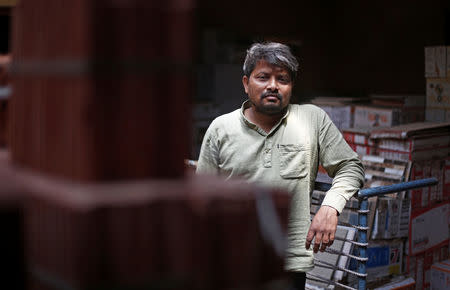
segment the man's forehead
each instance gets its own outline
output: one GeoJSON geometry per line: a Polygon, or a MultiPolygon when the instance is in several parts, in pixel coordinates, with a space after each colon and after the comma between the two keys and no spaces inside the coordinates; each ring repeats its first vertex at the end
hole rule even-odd
{"type": "Polygon", "coordinates": [[[268,62],[264,59],[260,59],[256,64],[256,65],[253,71],[266,69],[273,70],[277,72],[284,73],[289,73],[289,71],[283,66],[275,64],[272,64],[268,62]]]}

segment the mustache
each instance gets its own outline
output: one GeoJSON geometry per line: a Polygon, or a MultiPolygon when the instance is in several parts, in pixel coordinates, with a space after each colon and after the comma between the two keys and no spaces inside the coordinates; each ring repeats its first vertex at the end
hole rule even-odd
{"type": "Polygon", "coordinates": [[[274,96],[278,98],[280,100],[282,100],[282,95],[280,93],[270,92],[265,92],[261,94],[261,99],[262,99],[269,96],[274,96]]]}

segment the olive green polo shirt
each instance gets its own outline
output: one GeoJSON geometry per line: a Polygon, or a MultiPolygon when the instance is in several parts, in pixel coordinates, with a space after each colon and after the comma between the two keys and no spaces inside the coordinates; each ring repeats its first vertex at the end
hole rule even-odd
{"type": "Polygon", "coordinates": [[[310,224],[310,197],[313,190],[319,163],[324,167],[333,179],[332,187],[327,193],[322,205],[327,205],[333,207],[340,213],[344,207],[347,200],[352,196],[362,187],[364,179],[364,172],[363,167],[357,155],[349,146],[343,138],[340,132],[323,110],[313,105],[289,105],[287,112],[277,125],[268,133],[248,120],[244,115],[244,111],[249,105],[247,100],[240,109],[218,117],[211,124],[204,137],[198,162],[197,173],[205,173],[222,175],[227,178],[242,177],[256,184],[285,189],[292,195],[290,208],[288,228],[288,246],[286,252],[286,262],[285,267],[287,271],[304,272],[313,269],[313,254],[312,249],[306,250],[305,245],[306,237],[310,224]]]}

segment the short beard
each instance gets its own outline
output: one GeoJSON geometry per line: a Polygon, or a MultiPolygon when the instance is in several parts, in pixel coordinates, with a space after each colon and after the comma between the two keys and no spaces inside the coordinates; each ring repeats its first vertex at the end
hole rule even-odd
{"type": "MultiPolygon", "coordinates": [[[[287,111],[287,106],[283,108],[282,105],[282,95],[278,93],[275,93],[276,97],[280,100],[279,105],[261,105],[253,103],[250,99],[250,101],[257,112],[267,115],[274,116],[276,115],[283,114],[287,111]]],[[[260,100],[264,99],[268,95],[273,95],[275,94],[270,92],[266,92],[261,95],[260,100]]]]}
{"type": "Polygon", "coordinates": [[[281,101],[279,105],[266,105],[266,106],[253,103],[251,100],[249,100],[257,112],[267,115],[272,116],[284,114],[287,110],[287,106],[283,108],[281,103],[281,101]]]}

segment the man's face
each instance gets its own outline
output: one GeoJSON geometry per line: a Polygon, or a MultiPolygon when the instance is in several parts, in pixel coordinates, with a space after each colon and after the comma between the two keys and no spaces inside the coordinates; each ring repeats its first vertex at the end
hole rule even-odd
{"type": "Polygon", "coordinates": [[[258,112],[269,115],[274,115],[282,113],[289,103],[292,91],[292,81],[289,72],[284,68],[270,64],[263,60],[259,60],[257,64],[249,77],[245,76],[243,78],[243,84],[250,101],[258,112]]]}

